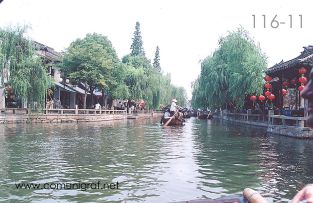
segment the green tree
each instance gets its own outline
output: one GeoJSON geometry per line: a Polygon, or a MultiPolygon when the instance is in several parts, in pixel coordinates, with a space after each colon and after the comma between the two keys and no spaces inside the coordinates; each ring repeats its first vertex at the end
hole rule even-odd
{"type": "MultiPolygon", "coordinates": [[[[78,39],[71,43],[69,47],[66,51],[63,58],[63,62],[60,69],[64,72],[64,75],[70,78],[72,82],[77,83],[83,83],[85,87],[84,108],[86,108],[87,90],[92,96],[95,88],[103,89],[108,88],[114,84],[114,79],[112,76],[112,69],[116,68],[119,61],[116,53],[110,41],[104,36],[100,34],[92,33],[94,34],[88,34],[82,39],[78,39]]],[[[92,97],[92,105],[93,103],[93,95],[92,97]]]]}
{"type": "Polygon", "coordinates": [[[156,70],[159,72],[161,72],[160,59],[159,51],[159,47],[157,45],[156,49],[155,56],[153,64],[153,66],[155,69],[156,70]]]}
{"type": "Polygon", "coordinates": [[[144,51],[142,38],[140,28],[140,23],[138,22],[136,22],[135,29],[132,40],[131,48],[131,56],[145,56],[145,52],[144,51]]]}
{"type": "MultiPolygon", "coordinates": [[[[150,108],[159,108],[160,104],[166,105],[170,102],[173,97],[173,91],[182,93],[176,97],[186,94],[180,89],[178,92],[176,87],[171,84],[170,74],[164,76],[161,72],[159,50],[157,46],[154,61],[152,66],[151,61],[145,57],[139,22],[136,22],[136,25],[133,40],[131,47],[131,53],[127,55],[122,58],[122,62],[125,68],[125,75],[124,80],[126,87],[121,84],[121,89],[128,93],[129,97],[132,99],[144,99],[150,108]]],[[[127,95],[125,92],[123,99],[127,95]]],[[[184,96],[179,100],[183,100],[184,96]]],[[[186,103],[184,100],[182,103],[186,103]]]]}
{"type": "Polygon", "coordinates": [[[234,32],[230,32],[227,36],[220,39],[218,49],[214,52],[212,56],[207,57],[201,64],[201,72],[199,78],[194,82],[193,97],[193,107],[213,107],[217,108],[219,107],[226,108],[230,103],[238,107],[242,107],[243,106],[246,95],[251,94],[261,93],[262,89],[262,76],[267,66],[267,60],[265,55],[261,50],[259,46],[249,37],[248,32],[241,28],[234,32]]]}
{"type": "Polygon", "coordinates": [[[14,91],[15,95],[19,98],[28,101],[27,104],[30,108],[32,104],[37,103],[36,107],[44,107],[44,103],[46,91],[51,84],[51,82],[46,71],[45,67],[41,58],[35,56],[34,45],[32,41],[23,37],[28,27],[23,27],[16,27],[12,28],[0,29],[0,57],[0,66],[1,82],[0,87],[4,88],[4,85],[10,85],[14,91]]]}

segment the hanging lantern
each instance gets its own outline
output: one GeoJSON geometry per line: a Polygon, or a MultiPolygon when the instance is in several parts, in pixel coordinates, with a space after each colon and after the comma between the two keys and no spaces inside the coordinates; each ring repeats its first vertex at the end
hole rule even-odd
{"type": "Polygon", "coordinates": [[[299,72],[299,74],[305,74],[307,71],[308,70],[304,67],[303,67],[298,70],[299,72]]]}
{"type": "Polygon", "coordinates": [[[272,93],[270,91],[266,91],[265,94],[265,96],[269,97],[272,93]]]}
{"type": "Polygon", "coordinates": [[[260,94],[259,99],[260,101],[264,101],[265,100],[265,96],[261,95],[260,94]]]}
{"type": "Polygon", "coordinates": [[[269,83],[267,83],[264,85],[266,89],[269,89],[273,86],[269,83]]]}
{"type": "Polygon", "coordinates": [[[284,96],[288,94],[288,90],[284,89],[282,89],[282,95],[284,96]]]}
{"type": "Polygon", "coordinates": [[[257,99],[255,95],[252,95],[250,98],[250,100],[254,102],[255,100],[256,102],[256,98],[257,99]]]}
{"type": "Polygon", "coordinates": [[[304,85],[300,85],[298,88],[299,91],[302,91],[304,89],[304,85]]]}
{"type": "Polygon", "coordinates": [[[294,86],[297,82],[297,80],[296,79],[292,79],[291,82],[294,86]]]}
{"type": "Polygon", "coordinates": [[[272,80],[272,77],[267,75],[264,77],[264,79],[267,83],[268,82],[272,80]]]}
{"type": "Polygon", "coordinates": [[[281,84],[285,87],[288,87],[289,86],[289,82],[287,81],[285,81],[281,84]]]}
{"type": "Polygon", "coordinates": [[[273,94],[272,94],[267,98],[272,101],[273,100],[275,99],[275,95],[273,94]]]}
{"type": "Polygon", "coordinates": [[[299,79],[299,82],[302,84],[306,84],[307,82],[307,78],[305,76],[301,76],[299,79]]]}

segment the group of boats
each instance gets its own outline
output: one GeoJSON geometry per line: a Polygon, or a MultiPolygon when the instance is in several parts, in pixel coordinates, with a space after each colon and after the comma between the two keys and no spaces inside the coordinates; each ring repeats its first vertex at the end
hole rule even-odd
{"type": "Polygon", "coordinates": [[[170,114],[170,106],[167,106],[162,109],[163,115],[160,122],[162,125],[167,126],[183,125],[183,122],[184,124],[186,118],[195,117],[196,117],[199,119],[212,119],[213,117],[213,115],[211,111],[207,109],[200,109],[196,110],[194,109],[182,108],[177,111],[172,117],[170,114]]]}

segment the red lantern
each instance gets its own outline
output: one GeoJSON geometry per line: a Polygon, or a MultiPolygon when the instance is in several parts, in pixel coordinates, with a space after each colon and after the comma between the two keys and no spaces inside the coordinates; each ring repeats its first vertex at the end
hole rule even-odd
{"type": "Polygon", "coordinates": [[[257,99],[255,95],[252,95],[250,98],[250,100],[254,102],[256,99],[257,99]]]}
{"type": "Polygon", "coordinates": [[[284,96],[288,94],[288,90],[284,89],[282,89],[282,95],[284,96]]]}
{"type": "Polygon", "coordinates": [[[273,94],[272,94],[267,98],[272,101],[273,100],[275,99],[275,95],[273,94]]]}
{"type": "Polygon", "coordinates": [[[269,83],[267,83],[264,85],[266,89],[269,89],[273,86],[269,83]]]}
{"type": "Polygon", "coordinates": [[[305,74],[307,71],[307,69],[303,67],[299,69],[299,73],[301,74],[305,74]]]}
{"type": "Polygon", "coordinates": [[[285,81],[281,84],[285,87],[288,87],[289,86],[289,82],[287,81],[285,81]]]}
{"type": "Polygon", "coordinates": [[[264,77],[264,80],[268,82],[272,80],[272,77],[267,75],[264,77]]]}
{"type": "Polygon", "coordinates": [[[270,91],[266,91],[265,94],[265,96],[269,97],[272,93],[270,91]]]}
{"type": "Polygon", "coordinates": [[[291,82],[294,86],[297,82],[297,80],[296,79],[292,79],[291,82]]]}
{"type": "Polygon", "coordinates": [[[303,76],[299,78],[299,82],[303,84],[306,84],[307,82],[307,78],[304,76],[303,76]]]}
{"type": "Polygon", "coordinates": [[[265,96],[261,95],[260,94],[259,99],[260,101],[264,101],[265,100],[265,96]]]}
{"type": "Polygon", "coordinates": [[[298,87],[298,90],[301,91],[304,89],[304,85],[302,85],[298,87]]]}

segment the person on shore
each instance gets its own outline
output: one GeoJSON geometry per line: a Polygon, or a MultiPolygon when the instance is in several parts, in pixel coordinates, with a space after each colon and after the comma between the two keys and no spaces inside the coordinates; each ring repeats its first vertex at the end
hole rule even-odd
{"type": "Polygon", "coordinates": [[[95,106],[96,111],[97,110],[100,110],[101,106],[99,103],[99,101],[95,106]]]}
{"type": "MultiPolygon", "coordinates": [[[[310,114],[307,120],[307,125],[312,128],[313,128],[313,67],[312,69],[309,78],[310,78],[308,83],[303,90],[302,89],[301,96],[306,99],[307,99],[309,104],[308,111],[310,114]]],[[[313,203],[313,184],[308,184],[294,196],[291,202],[292,203],[313,203]]],[[[243,192],[243,196],[250,202],[248,203],[267,203],[267,201],[257,192],[249,188],[245,188],[243,192]]]]}

